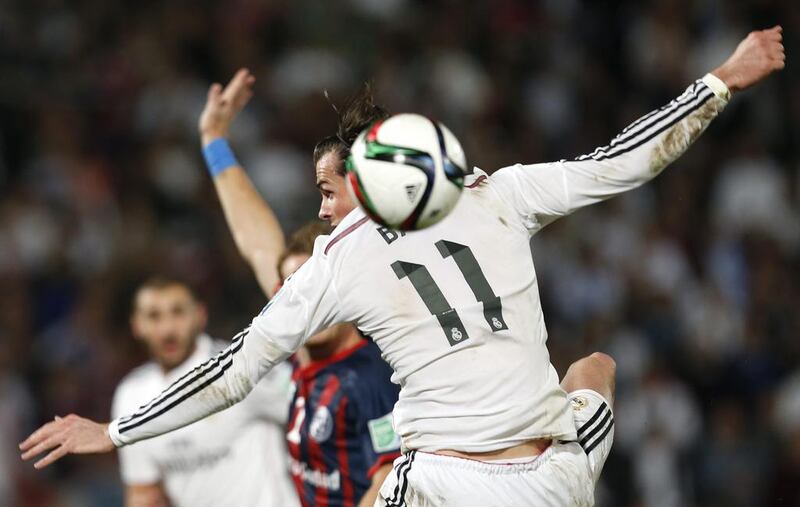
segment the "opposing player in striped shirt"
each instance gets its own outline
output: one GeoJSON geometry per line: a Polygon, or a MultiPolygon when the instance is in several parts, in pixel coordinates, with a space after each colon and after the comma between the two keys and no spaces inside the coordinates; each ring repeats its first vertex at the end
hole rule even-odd
{"type": "MultiPolygon", "coordinates": [[[[612,417],[602,396],[611,372],[578,366],[564,378],[566,390],[579,387],[592,389],[567,395],[549,361],[544,323],[529,246],[530,236],[561,216],[637,187],[651,179],[686,150],[728,103],[730,92],[750,87],[785,65],[780,27],[750,34],[722,66],[697,81],[673,101],[632,124],[611,143],[573,161],[506,167],[489,176],[476,168],[455,210],[436,226],[389,239],[360,210],[339,201],[329,217],[337,227],[329,238],[318,240],[312,257],[290,278],[276,296],[226,350],[134,413],[103,425],[74,415],[45,425],[20,444],[24,460],[49,451],[35,466],[41,468],[69,453],[103,452],[179,428],[243,399],[263,375],[301,346],[306,338],[336,322],[353,322],[376,341],[402,389],[393,416],[405,453],[382,487],[377,505],[593,505],[593,487],[608,448],[597,440],[612,417]],[[577,416],[571,405],[595,413],[576,428],[577,416]],[[569,384],[576,370],[580,381],[569,384]]],[[[346,199],[336,185],[343,186],[341,150],[318,160],[317,173],[325,210],[328,199],[346,199]]]]}
{"type": "MultiPolygon", "coordinates": [[[[351,324],[340,324],[316,334],[306,342],[305,349],[309,357],[300,364],[293,374],[294,389],[287,431],[291,471],[298,493],[304,506],[372,506],[382,483],[391,470],[393,460],[400,456],[400,441],[392,426],[391,411],[398,398],[399,387],[391,382],[391,369],[382,359],[376,345],[362,337],[351,324]]],[[[283,281],[290,276],[311,256],[315,239],[325,231],[320,222],[314,222],[302,228],[290,237],[286,250],[279,263],[279,273],[283,281]]]]}

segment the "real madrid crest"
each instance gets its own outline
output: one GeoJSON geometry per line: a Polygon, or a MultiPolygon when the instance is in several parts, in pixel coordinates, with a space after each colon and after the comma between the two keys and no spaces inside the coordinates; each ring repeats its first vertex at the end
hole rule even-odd
{"type": "Polygon", "coordinates": [[[571,402],[574,411],[578,411],[584,408],[588,405],[588,401],[586,397],[582,396],[577,396],[573,398],[572,397],[571,402]]]}

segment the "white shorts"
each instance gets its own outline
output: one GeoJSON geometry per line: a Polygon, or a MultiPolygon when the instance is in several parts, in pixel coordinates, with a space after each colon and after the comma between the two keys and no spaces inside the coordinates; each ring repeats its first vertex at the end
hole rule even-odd
{"type": "Polygon", "coordinates": [[[554,442],[540,455],[523,462],[516,460],[512,463],[493,463],[416,451],[411,451],[395,460],[393,469],[382,485],[374,507],[438,507],[443,506],[474,507],[515,507],[520,506],[553,507],[581,507],[594,505],[594,486],[609,452],[613,439],[613,417],[608,405],[602,397],[594,391],[580,390],[569,395],[575,414],[579,442],[554,442]]]}

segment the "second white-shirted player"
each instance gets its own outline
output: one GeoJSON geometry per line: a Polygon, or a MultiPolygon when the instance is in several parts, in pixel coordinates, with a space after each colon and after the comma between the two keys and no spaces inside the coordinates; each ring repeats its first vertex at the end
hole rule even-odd
{"type": "Polygon", "coordinates": [[[262,376],[302,344],[305,338],[336,322],[351,321],[375,339],[402,390],[393,421],[406,451],[381,490],[381,505],[592,505],[594,484],[609,444],[610,407],[588,390],[572,398],[576,416],[551,364],[528,239],[550,222],[577,209],[639,186],[653,177],[685,151],[727,103],[729,92],[753,85],[784,64],[780,28],[751,34],[724,65],[689,87],[683,95],[631,125],[608,145],[574,161],[506,167],[489,176],[476,169],[456,209],[443,222],[426,230],[387,237],[357,209],[347,212],[331,236],[318,241],[313,255],[228,349],[172,386],[141,409],[106,426],[76,416],[47,424],[21,444],[25,459],[54,448],[37,466],[46,466],[67,453],[99,452],[169,432],[241,400],[262,376]],[[526,450],[520,457],[509,451],[526,450]],[[593,414],[582,420],[585,409],[593,414]]]}
{"type": "MultiPolygon", "coordinates": [[[[247,400],[233,408],[166,435],[119,449],[120,472],[126,489],[126,506],[131,507],[187,506],[259,506],[289,507],[299,504],[288,473],[284,429],[288,412],[291,369],[286,365],[280,365],[258,384],[247,400]]],[[[112,407],[113,418],[134,411],[171,384],[214,356],[229,344],[203,333],[206,319],[204,308],[186,283],[175,278],[152,277],[139,286],[134,297],[131,324],[134,335],[147,346],[151,360],[130,372],[117,386],[112,407]]]]}

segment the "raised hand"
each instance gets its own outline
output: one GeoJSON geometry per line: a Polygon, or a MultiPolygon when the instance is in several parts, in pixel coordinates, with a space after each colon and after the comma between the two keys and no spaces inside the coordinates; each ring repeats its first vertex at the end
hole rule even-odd
{"type": "Polygon", "coordinates": [[[209,88],[206,105],[200,117],[198,125],[199,131],[205,144],[218,137],[227,137],[230,126],[236,116],[244,107],[253,95],[252,87],[255,82],[255,77],[246,69],[240,69],[224,89],[221,84],[215,83],[209,88]]]}
{"type": "Polygon", "coordinates": [[[766,30],[751,32],[738,46],[735,51],[725,63],[711,73],[716,76],[724,82],[732,92],[745,89],[759,82],[773,72],[785,68],[785,54],[782,42],[782,26],[776,26],[766,30]]]}
{"type": "Polygon", "coordinates": [[[23,442],[19,444],[19,449],[23,452],[21,456],[23,460],[28,460],[45,452],[50,451],[46,456],[35,463],[33,467],[40,469],[49,465],[68,454],[86,454],[108,452],[116,448],[108,435],[107,424],[102,424],[71,414],[63,418],[57,416],[54,421],[47,423],[34,432],[23,442]]]}

